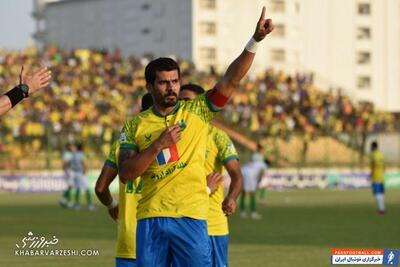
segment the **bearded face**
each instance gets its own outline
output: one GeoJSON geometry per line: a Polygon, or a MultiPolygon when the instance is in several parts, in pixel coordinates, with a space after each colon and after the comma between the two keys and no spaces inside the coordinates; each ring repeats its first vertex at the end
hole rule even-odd
{"type": "Polygon", "coordinates": [[[171,107],[175,106],[178,99],[179,92],[180,88],[180,82],[178,73],[177,69],[172,71],[156,71],[156,78],[153,85],[148,85],[148,90],[149,90],[158,106],[165,108],[171,107]]]}

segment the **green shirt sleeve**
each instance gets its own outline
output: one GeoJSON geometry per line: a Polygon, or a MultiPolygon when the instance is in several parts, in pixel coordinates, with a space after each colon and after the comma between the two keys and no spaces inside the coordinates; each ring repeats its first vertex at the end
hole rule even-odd
{"type": "Polygon", "coordinates": [[[121,130],[120,141],[120,149],[125,149],[134,150],[138,151],[139,149],[137,144],[135,140],[136,133],[139,120],[136,116],[134,118],[125,122],[123,129],[121,130]]]}
{"type": "Polygon", "coordinates": [[[119,140],[116,140],[113,144],[110,151],[108,156],[104,164],[105,165],[115,169],[118,169],[118,158],[120,142],[119,140]]]}
{"type": "Polygon", "coordinates": [[[207,92],[205,92],[197,97],[195,100],[186,102],[186,108],[189,112],[193,112],[194,113],[201,118],[204,122],[208,122],[211,121],[219,110],[215,108],[208,98],[207,96],[207,92]]]}
{"type": "Polygon", "coordinates": [[[239,158],[238,154],[232,141],[226,133],[219,129],[215,128],[216,132],[214,136],[214,140],[216,145],[218,149],[218,158],[221,163],[222,161],[224,165],[230,161],[231,160],[238,160],[239,158]]]}

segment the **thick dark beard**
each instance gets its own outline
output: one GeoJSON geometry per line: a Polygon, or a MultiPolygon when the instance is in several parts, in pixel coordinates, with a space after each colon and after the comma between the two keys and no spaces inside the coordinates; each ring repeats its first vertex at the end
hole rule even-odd
{"type": "Polygon", "coordinates": [[[156,95],[156,99],[159,105],[164,108],[172,107],[176,105],[177,101],[177,95],[174,93],[170,94],[168,94],[164,96],[160,95],[156,95]],[[167,97],[172,95],[176,97],[175,98],[174,100],[166,100],[166,96],[167,97]]]}
{"type": "Polygon", "coordinates": [[[175,106],[177,102],[176,98],[175,100],[165,101],[167,100],[163,99],[162,104],[162,105],[164,108],[171,107],[175,106]]]}

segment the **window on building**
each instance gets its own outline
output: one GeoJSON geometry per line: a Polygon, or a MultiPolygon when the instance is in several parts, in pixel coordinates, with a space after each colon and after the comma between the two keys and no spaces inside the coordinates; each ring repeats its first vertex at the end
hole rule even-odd
{"type": "Polygon", "coordinates": [[[217,73],[216,69],[216,65],[212,64],[208,64],[210,65],[207,65],[207,67],[209,74],[214,75],[218,74],[217,73]]]}
{"type": "Polygon", "coordinates": [[[369,3],[361,2],[363,3],[358,3],[358,8],[357,6],[358,12],[358,14],[361,15],[370,15],[371,13],[371,4],[369,3]]]}
{"type": "Polygon", "coordinates": [[[368,27],[358,27],[357,30],[357,39],[362,40],[367,40],[371,39],[371,29],[368,27]]]}
{"type": "Polygon", "coordinates": [[[211,47],[201,47],[200,50],[200,57],[203,59],[211,60],[215,60],[216,58],[216,49],[211,47]]]}
{"type": "Polygon", "coordinates": [[[210,9],[215,9],[216,7],[216,0],[200,0],[200,6],[201,8],[210,9]]]}
{"type": "Polygon", "coordinates": [[[155,42],[160,43],[164,42],[165,36],[166,35],[165,32],[167,30],[163,29],[159,29],[161,30],[156,34],[154,34],[158,37],[155,38],[155,42]]]}
{"type": "Polygon", "coordinates": [[[371,61],[371,54],[370,52],[362,51],[363,52],[358,52],[357,55],[357,63],[362,65],[367,64],[369,64],[371,61]]]}
{"type": "Polygon", "coordinates": [[[274,29],[272,33],[272,36],[279,37],[285,37],[285,25],[283,24],[276,24],[278,25],[274,25],[274,29]]]}
{"type": "Polygon", "coordinates": [[[150,29],[148,28],[143,28],[141,31],[142,34],[146,35],[150,33],[150,29]]]}
{"type": "Polygon", "coordinates": [[[295,8],[296,14],[299,14],[300,12],[300,3],[296,1],[295,4],[295,8]]]}
{"type": "Polygon", "coordinates": [[[199,26],[200,29],[200,33],[208,35],[215,35],[216,33],[216,23],[212,22],[201,22],[199,26]]]}
{"type": "Polygon", "coordinates": [[[142,9],[143,10],[148,10],[150,8],[150,4],[148,3],[144,3],[144,5],[143,3],[141,7],[142,9]]]}
{"type": "Polygon", "coordinates": [[[271,52],[271,61],[276,62],[284,62],[285,60],[286,54],[285,56],[285,51],[282,49],[272,49],[271,52]]]}
{"type": "Polygon", "coordinates": [[[270,11],[274,13],[284,13],[285,11],[285,1],[283,0],[271,0],[269,7],[270,11]]]}
{"type": "Polygon", "coordinates": [[[371,77],[369,76],[359,76],[357,79],[357,87],[360,89],[370,89],[371,87],[371,77]]]}

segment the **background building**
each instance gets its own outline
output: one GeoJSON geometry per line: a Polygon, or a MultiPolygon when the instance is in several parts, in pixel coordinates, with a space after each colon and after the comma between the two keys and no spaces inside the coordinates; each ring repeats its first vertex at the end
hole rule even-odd
{"type": "Polygon", "coordinates": [[[37,0],[46,4],[34,6],[41,12],[34,12],[38,21],[38,30],[35,36],[41,43],[55,43],[65,48],[120,48],[124,54],[137,54],[172,55],[191,60],[201,69],[206,69],[212,66],[219,70],[224,70],[227,66],[240,52],[252,34],[262,6],[267,5],[267,15],[273,19],[275,26],[273,34],[259,49],[252,71],[258,72],[270,67],[291,73],[300,72],[313,72],[316,84],[322,88],[341,87],[354,98],[373,102],[378,108],[390,111],[400,111],[400,16],[400,0],[253,0],[249,1],[237,0],[144,0],[137,1],[121,0],[110,1],[104,0],[89,0],[43,1],[37,0]]]}

